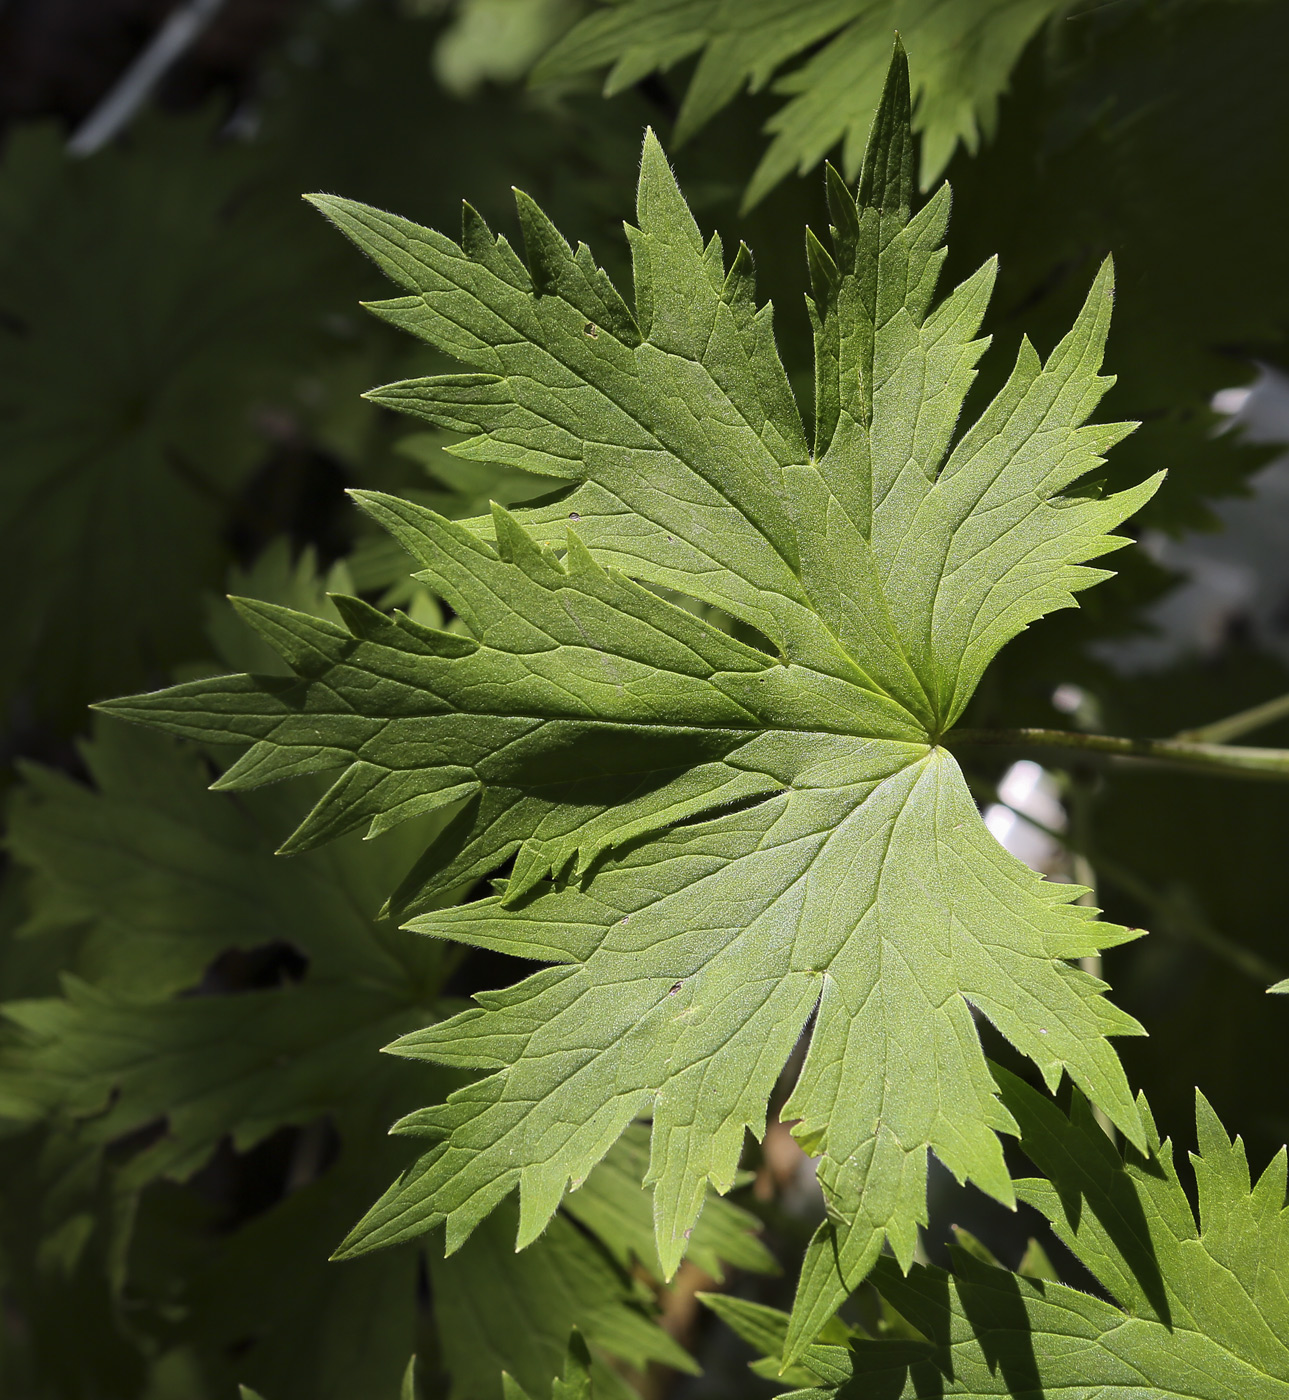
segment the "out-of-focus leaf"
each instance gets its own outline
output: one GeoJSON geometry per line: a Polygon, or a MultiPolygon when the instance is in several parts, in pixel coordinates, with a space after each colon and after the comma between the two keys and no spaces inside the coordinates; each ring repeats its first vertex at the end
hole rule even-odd
{"type": "Polygon", "coordinates": [[[774,137],[748,188],[747,203],[754,203],[794,169],[805,174],[841,144],[843,169],[852,181],[858,174],[867,133],[878,104],[893,38],[898,32],[908,52],[915,107],[915,128],[922,135],[921,182],[925,189],[942,173],[959,142],[972,152],[995,124],[998,99],[1025,44],[1054,15],[1072,8],[1068,0],[977,0],[959,5],[935,0],[618,0],[593,10],[540,61],[535,76],[540,81],[610,67],[604,91],[609,96],[696,53],[701,54],[680,110],[675,138],[682,143],[747,86],[763,88],[794,59],[805,59],[773,85],[791,99],[766,123],[774,137]]]}

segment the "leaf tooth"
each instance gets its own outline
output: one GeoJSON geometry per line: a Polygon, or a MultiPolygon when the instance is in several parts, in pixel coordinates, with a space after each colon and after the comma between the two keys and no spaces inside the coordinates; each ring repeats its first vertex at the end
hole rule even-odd
{"type": "Polygon", "coordinates": [[[496,241],[495,236],[486,221],[468,201],[462,201],[462,227],[461,246],[464,252],[475,261],[486,264],[495,249],[496,241]]]}
{"type": "Polygon", "coordinates": [[[445,518],[426,507],[405,499],[374,491],[351,489],[348,493],[357,505],[383,528],[415,559],[425,565],[437,562],[438,527],[445,518]]]}
{"type": "Polygon", "coordinates": [[[520,1215],[515,1247],[517,1253],[532,1243],[542,1234],[557,1210],[570,1183],[570,1175],[560,1161],[557,1165],[526,1166],[520,1177],[520,1215]]]}
{"type": "Polygon", "coordinates": [[[1238,1136],[1232,1140],[1205,1095],[1197,1087],[1195,1095],[1196,1104],[1195,1108],[1198,1154],[1191,1154],[1192,1161],[1201,1161],[1211,1166],[1223,1166],[1240,1178],[1239,1185],[1240,1194],[1247,1194],[1250,1189],[1248,1168],[1242,1141],[1238,1136]]]}
{"type": "Polygon", "coordinates": [[[347,750],[323,744],[309,745],[287,744],[276,738],[272,741],[258,741],[210,785],[213,791],[231,791],[248,790],[286,779],[304,776],[334,768],[347,762],[350,756],[347,750]]]}
{"type": "Polygon", "coordinates": [[[356,639],[404,652],[428,657],[457,659],[472,654],[479,650],[479,644],[471,638],[421,624],[400,610],[388,615],[361,599],[342,594],[328,595],[356,639]]]}
{"type": "Polygon", "coordinates": [[[563,851],[562,858],[553,856],[548,844],[532,838],[521,845],[517,854],[511,876],[500,896],[501,908],[510,908],[546,879],[556,880],[576,854],[576,847],[563,851]],[[560,866],[555,868],[557,858],[560,866]]]}
{"type": "Polygon", "coordinates": [[[248,743],[268,737],[285,716],[294,713],[294,707],[285,702],[282,696],[298,694],[299,680],[291,678],[232,675],[187,682],[158,691],[98,702],[91,708],[119,719],[156,727],[180,736],[207,743],[248,743]]]}
{"type": "Polygon", "coordinates": [[[616,571],[608,571],[596,560],[577,532],[569,526],[566,532],[567,548],[564,563],[564,567],[570,578],[605,577],[616,571]]]}
{"type": "Polygon", "coordinates": [[[588,328],[606,330],[625,345],[635,347],[641,343],[640,330],[627,304],[605,272],[596,265],[587,244],[579,242],[574,258],[574,263],[584,279],[588,300],[580,304],[582,309],[597,326],[588,328]]]}
{"type": "Polygon", "coordinates": [[[1162,1140],[1151,1108],[1143,1092],[1139,1091],[1135,1101],[1139,1116],[1143,1125],[1149,1149],[1161,1158],[1171,1161],[1171,1144],[1162,1140]]]}
{"type": "Polygon", "coordinates": [[[1286,1148],[1282,1146],[1268,1164],[1253,1190],[1256,1210],[1267,1228],[1276,1228],[1285,1209],[1287,1182],[1287,1168],[1289,1161],[1286,1148]]]}
{"type": "Polygon", "coordinates": [[[914,190],[913,147],[908,60],[902,43],[897,36],[882,93],[873,121],[862,165],[857,202],[859,208],[871,208],[907,223],[914,190]]]}
{"type": "Polygon", "coordinates": [[[513,192],[523,236],[528,268],[533,284],[534,293],[539,296],[558,291],[574,259],[573,250],[549,218],[529,195],[517,188],[513,192]]]}
{"type": "MultiPolygon", "coordinates": [[[[419,338],[423,338],[426,318],[426,300],[421,294],[359,301],[359,305],[378,319],[419,338]]],[[[362,397],[378,402],[378,389],[363,394],[362,397]]]]}
{"type": "Polygon", "coordinates": [[[823,308],[839,289],[842,280],[840,271],[835,260],[811,229],[807,228],[805,238],[808,267],[816,308],[823,308]]]}
{"type": "MultiPolygon", "coordinates": [[[[934,288],[935,276],[947,255],[942,245],[947,233],[952,205],[952,192],[948,182],[943,182],[908,222],[905,237],[911,247],[920,247],[928,254],[932,271],[931,279],[923,279],[921,294],[916,288],[910,288],[910,300],[926,305],[934,288]]],[[[997,264],[998,259],[995,255],[987,261],[997,264]]]]}
{"type": "Polygon", "coordinates": [[[1114,300],[1115,273],[1112,256],[1107,256],[1100,266],[1073,326],[1052,351],[1043,367],[1045,373],[1055,375],[1065,372],[1066,361],[1073,358],[1079,367],[1086,366],[1094,377],[1079,406],[1079,416],[1084,417],[1091,412],[1113,383],[1113,377],[1096,375],[1102,364],[1109,332],[1114,300]]]}
{"type": "Polygon", "coordinates": [[[545,575],[544,581],[549,581],[552,575],[562,576],[565,572],[552,552],[540,545],[524,528],[517,518],[503,507],[494,502],[491,506],[498,555],[504,562],[518,566],[531,576],[540,578],[545,575]]]}
{"type": "Polygon", "coordinates": [[[414,256],[409,256],[409,245],[416,240],[436,248],[457,250],[444,236],[414,224],[410,221],[356,201],[328,194],[307,194],[302,197],[382,268],[384,272],[408,291],[418,293],[422,291],[421,279],[415,273],[416,262],[414,256]]]}
{"type": "Polygon", "coordinates": [[[745,242],[740,241],[735,257],[725,277],[721,291],[721,300],[732,307],[744,308],[749,312],[756,312],[756,279],[753,255],[745,242]]]}
{"type": "Polygon", "coordinates": [[[418,1162],[390,1187],[354,1227],[331,1256],[333,1260],[352,1258],[422,1233],[444,1220],[443,1212],[434,1208],[430,1198],[431,1187],[426,1186],[427,1177],[432,1181],[436,1166],[448,1149],[441,1143],[418,1162]]]}
{"type": "Polygon", "coordinates": [[[658,236],[672,241],[678,236],[700,255],[704,246],[698,225],[683,196],[669,161],[652,127],[647,127],[644,137],[637,194],[637,217],[640,231],[647,236],[658,236]]]}
{"type": "MultiPolygon", "coordinates": [[[[473,433],[488,426],[483,421],[490,411],[513,405],[512,390],[504,376],[489,372],[439,375],[390,383],[365,392],[362,397],[372,403],[422,419],[438,427],[456,432],[473,433]]],[[[459,443],[454,446],[458,454],[471,444],[459,443]]],[[[485,443],[490,441],[485,431],[480,441],[485,443]]],[[[404,326],[415,332],[415,326],[404,326]]]]}
{"type": "Polygon", "coordinates": [[[417,788],[410,796],[401,796],[406,790],[408,773],[387,767],[359,761],[350,763],[277,852],[284,856],[312,849],[366,824],[368,837],[468,796],[477,790],[478,782],[470,770],[449,764],[419,773],[417,788]]]}
{"type": "Polygon", "coordinates": [[[388,770],[361,763],[351,763],[315,805],[296,829],[277,851],[278,855],[291,855],[312,849],[354,829],[370,817],[374,809],[368,799],[389,777],[388,770]]]}
{"type": "Polygon", "coordinates": [[[826,200],[830,222],[830,232],[835,246],[842,255],[842,262],[850,263],[853,259],[860,231],[860,215],[855,193],[849,186],[841,172],[830,162],[826,162],[824,175],[826,200]]]}
{"type": "Polygon", "coordinates": [[[343,628],[325,619],[278,604],[235,596],[228,599],[238,614],[264,638],[300,676],[314,676],[341,661],[354,644],[354,638],[343,628]]]}
{"type": "MultiPolygon", "coordinates": [[[[510,1069],[516,1050],[506,1037],[487,1033],[486,1028],[491,1023],[486,1012],[471,1007],[451,1019],[398,1038],[385,1047],[385,1053],[408,1059],[418,1059],[455,1068],[492,1071],[503,1074],[510,1069]],[[475,1030],[482,1023],[486,1030],[475,1030]]],[[[419,1110],[399,1120],[392,1130],[402,1135],[416,1134],[446,1137],[450,1132],[450,1124],[444,1126],[435,1115],[442,1111],[442,1104],[419,1110]]]]}

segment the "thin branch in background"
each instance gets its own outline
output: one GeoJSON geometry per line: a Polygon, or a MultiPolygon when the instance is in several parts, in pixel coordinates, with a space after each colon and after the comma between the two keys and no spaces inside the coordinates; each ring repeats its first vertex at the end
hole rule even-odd
{"type": "Polygon", "coordinates": [[[1224,743],[1289,716],[1289,693],[1204,726],[1180,732],[1175,737],[1178,741],[1204,743],[1224,743]]]}
{"type": "Polygon", "coordinates": [[[66,148],[74,156],[87,156],[102,148],[128,126],[170,68],[192,45],[223,6],[225,0],[187,0],[170,14],[150,42],[71,137],[66,148]]]}
{"type": "Polygon", "coordinates": [[[1018,817],[1060,844],[1078,859],[1085,862],[1141,905],[1158,913],[1163,921],[1158,931],[1193,943],[1265,987],[1281,980],[1284,969],[1215,929],[1184,892],[1161,893],[1125,866],[1077,844],[1066,834],[1045,826],[1019,809],[1010,808],[1018,817]]]}

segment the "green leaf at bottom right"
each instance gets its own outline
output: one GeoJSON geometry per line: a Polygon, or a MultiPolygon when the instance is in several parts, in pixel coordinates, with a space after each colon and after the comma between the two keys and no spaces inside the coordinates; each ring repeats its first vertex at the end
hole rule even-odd
{"type": "Polygon", "coordinates": [[[855,1339],[848,1353],[840,1347],[809,1348],[801,1359],[825,1382],[819,1389],[794,1392],[798,1400],[902,1400],[914,1397],[1014,1397],[1023,1400],[1281,1400],[1289,1395],[1289,1210],[1286,1206],[1286,1154],[1282,1149],[1253,1186],[1242,1141],[1231,1141],[1206,1099],[1197,1095],[1198,1152],[1190,1154],[1198,1191],[1198,1221],[1176,1172],[1171,1144],[1160,1140],[1144,1102],[1140,1101],[1150,1137],[1149,1156],[1112,1144],[1077,1091],[1068,1117],[1052,1100],[997,1069],[1003,1100],[1020,1124],[1024,1151],[1047,1178],[1017,1182],[1018,1194],[1037,1208],[1114,1301],[1108,1301],[1057,1283],[1020,1277],[955,1249],[953,1273],[918,1266],[905,1278],[892,1259],[881,1260],[871,1279],[884,1298],[926,1341],[855,1339]],[[814,1351],[827,1352],[828,1367],[809,1366],[814,1351]],[[850,1376],[837,1385],[835,1365],[841,1359],[850,1376]]]}

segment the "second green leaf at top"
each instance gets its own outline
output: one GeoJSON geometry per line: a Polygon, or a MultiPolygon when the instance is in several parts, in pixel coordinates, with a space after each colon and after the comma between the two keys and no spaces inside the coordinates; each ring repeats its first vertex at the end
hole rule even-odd
{"type": "Polygon", "coordinates": [[[926,1151],[1003,1202],[1014,1198],[997,1133],[1016,1131],[983,1058],[970,1008],[977,1008],[1055,1084],[1066,1072],[1134,1144],[1144,1129],[1108,1037],[1140,1031],[1072,961],[1129,937],[1003,852],[983,825],[955,760],[939,743],[1005,641],[1106,574],[1085,562],[1124,543],[1110,533],[1155,490],[1156,481],[1105,499],[1068,491],[1127,429],[1085,422],[1110,381],[1098,375],[1113,296],[1106,268],[1071,331],[1045,362],[1025,342],[1007,384],[971,428],[956,429],[977,358],[992,266],[934,303],[950,197],[943,188],[914,216],[907,68],[896,55],[855,197],[831,174],[832,249],[808,240],[817,344],[813,448],[774,347],[769,306],[757,309],[746,248],[727,267],[718,238],[704,244],[656,140],[646,138],[633,247],[634,305],[521,194],[526,263],[467,208],[462,242],[332,196],[315,202],[406,290],[373,310],[460,359],[471,372],[392,385],[371,397],[470,436],[453,451],[551,476],[568,489],[546,503],[462,525],[395,498],[363,496],[458,617],[460,631],[442,632],[338,598],[345,626],[257,603],[245,613],[291,664],[297,678],[217,677],[109,705],[113,712],[193,737],[252,745],[219,783],[235,789],[330,767],[342,773],[287,845],[297,850],[363,824],[376,831],[448,802],[464,805],[397,898],[418,931],[554,964],[391,1047],[397,1053],[488,1073],[398,1125],[427,1149],[351,1235],[351,1253],[446,1223],[450,1251],[517,1185],[520,1245],[531,1241],[634,1117],[653,1117],[650,1168],[660,1262],[675,1270],[709,1181],[730,1188],[747,1128],[761,1133],[772,1086],[813,1012],[810,1050],[787,1108],[845,1233],[845,1278],[867,1269],[886,1239],[907,1265],[925,1212],[926,1151]],[[753,647],[636,581],[715,606],[769,643],[753,647]],[[514,860],[496,895],[443,909],[449,894],[514,860]]]}

